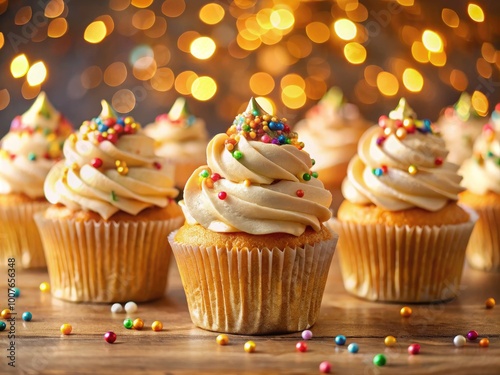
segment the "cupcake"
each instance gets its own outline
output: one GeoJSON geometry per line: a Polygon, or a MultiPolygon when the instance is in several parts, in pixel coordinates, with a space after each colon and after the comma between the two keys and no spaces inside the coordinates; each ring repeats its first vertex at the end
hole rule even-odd
{"type": "Polygon", "coordinates": [[[15,258],[17,266],[25,268],[37,268],[46,266],[42,245],[33,217],[34,213],[44,209],[49,205],[44,196],[43,189],[44,180],[51,167],[61,158],[61,147],[64,140],[73,130],[71,126],[61,114],[55,110],[48,100],[45,93],[41,92],[29,110],[23,114],[14,118],[9,131],[0,142],[0,261],[5,265],[8,258],[15,258]]]}
{"type": "Polygon", "coordinates": [[[180,204],[186,217],[186,223],[169,237],[185,290],[191,318],[194,324],[206,330],[242,334],[267,334],[299,331],[311,327],[317,318],[327,277],[337,238],[324,224],[331,216],[329,209],[331,194],[311,170],[312,160],[295,133],[291,132],[286,120],[270,116],[252,98],[245,112],[237,116],[227,132],[216,135],[207,146],[207,166],[198,167],[188,180],[184,192],[184,199],[180,204]]]}
{"type": "Polygon", "coordinates": [[[342,181],[346,175],[347,167],[350,160],[356,153],[358,141],[362,134],[370,125],[361,115],[355,105],[346,102],[342,92],[338,87],[332,87],[319,102],[306,113],[306,117],[296,125],[295,130],[301,135],[301,139],[309,148],[315,161],[315,166],[325,187],[331,191],[333,195],[332,208],[336,211],[342,200],[340,188],[342,181]]]}
{"type": "Polygon", "coordinates": [[[205,151],[208,141],[208,134],[203,120],[190,113],[185,98],[179,97],[175,102],[168,114],[162,114],[156,117],[155,122],[145,126],[144,133],[155,140],[155,150],[158,155],[166,158],[168,162],[174,165],[175,169],[174,180],[177,187],[183,188],[188,178],[197,167],[206,163],[206,158],[205,151]]]}
{"type": "Polygon", "coordinates": [[[181,208],[173,201],[179,192],[173,186],[171,175],[153,151],[154,140],[146,136],[132,117],[118,117],[107,103],[102,101],[103,110],[99,116],[83,123],[78,132],[67,139],[63,149],[65,160],[58,163],[51,169],[45,181],[44,190],[47,200],[54,205],[35,215],[45,252],[50,279],[52,293],[55,297],[69,301],[90,302],[148,301],[161,297],[165,292],[171,251],[167,242],[167,235],[184,221],[181,208]]]}
{"type": "Polygon", "coordinates": [[[472,154],[473,143],[480,133],[483,126],[487,121],[486,117],[481,117],[476,111],[472,105],[470,95],[464,91],[457,102],[452,106],[446,108],[438,120],[436,125],[445,141],[449,153],[447,158],[450,162],[461,165],[465,159],[469,158],[472,154]]]}
{"type": "Polygon", "coordinates": [[[446,301],[458,294],[464,262],[465,251],[475,220],[474,215],[457,205],[458,195],[463,189],[460,185],[461,177],[457,174],[458,166],[446,160],[447,152],[444,141],[429,120],[418,120],[412,109],[401,99],[397,108],[387,116],[379,118],[379,126],[373,126],[364,133],[359,142],[358,153],[351,161],[341,189],[346,199],[340,206],[334,228],[338,231],[340,240],[338,245],[341,269],[346,290],[368,300],[412,303],[446,301]]]}
{"type": "Polygon", "coordinates": [[[496,110],[492,113],[490,122],[483,127],[482,133],[477,139],[474,145],[474,155],[464,162],[459,172],[463,177],[462,185],[468,190],[460,194],[460,202],[474,209],[478,213],[479,218],[473,231],[467,249],[466,256],[469,264],[474,268],[487,271],[500,271],[500,138],[500,105],[496,105],[496,110]]]}

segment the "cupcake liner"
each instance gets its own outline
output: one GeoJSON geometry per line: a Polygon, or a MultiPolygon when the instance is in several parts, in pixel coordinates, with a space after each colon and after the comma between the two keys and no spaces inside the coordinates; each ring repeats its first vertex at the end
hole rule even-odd
{"type": "Polygon", "coordinates": [[[477,218],[472,214],[468,223],[453,225],[413,227],[405,226],[387,226],[383,224],[359,224],[334,220],[333,226],[340,236],[338,247],[341,268],[345,289],[356,296],[373,301],[395,302],[425,303],[449,300],[458,295],[467,243],[477,218]]]}
{"type": "Polygon", "coordinates": [[[45,258],[41,241],[33,216],[37,212],[45,210],[50,204],[47,202],[33,201],[35,202],[24,203],[13,205],[0,205],[0,260],[4,266],[7,262],[8,258],[16,258],[16,266],[24,268],[39,268],[46,267],[45,258]]]}
{"type": "Polygon", "coordinates": [[[479,214],[479,219],[476,224],[470,238],[466,253],[467,262],[472,267],[479,270],[500,272],[500,209],[497,207],[484,206],[482,207],[474,207],[474,210],[479,214]]]}
{"type": "Polygon", "coordinates": [[[50,279],[52,294],[56,297],[65,300],[77,302],[123,302],[131,300],[141,302],[152,300],[163,296],[167,281],[171,250],[167,241],[168,234],[182,225],[183,216],[163,221],[105,222],[81,221],[62,219],[49,219],[44,217],[43,213],[37,213],[35,217],[43,242],[50,279]]]}
{"type": "Polygon", "coordinates": [[[310,327],[314,324],[318,316],[324,289],[338,236],[333,235],[332,239],[315,244],[297,248],[230,249],[212,246],[208,247],[192,245],[174,242],[175,231],[168,237],[177,263],[186,295],[192,321],[198,327],[212,331],[252,335],[301,331],[310,327]]]}

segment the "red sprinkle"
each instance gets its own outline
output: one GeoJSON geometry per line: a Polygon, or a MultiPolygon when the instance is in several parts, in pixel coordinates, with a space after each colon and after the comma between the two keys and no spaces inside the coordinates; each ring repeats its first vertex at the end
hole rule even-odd
{"type": "Polygon", "coordinates": [[[98,142],[100,143],[104,141],[106,139],[102,136],[103,135],[99,133],[98,135],[97,133],[97,138],[96,136],[98,142]]]}
{"type": "Polygon", "coordinates": [[[443,159],[441,157],[437,157],[435,160],[435,165],[439,165],[438,166],[443,164],[443,159]]]}
{"type": "Polygon", "coordinates": [[[408,353],[412,355],[415,355],[420,353],[420,350],[421,348],[419,344],[414,343],[414,344],[409,345],[408,349],[408,353]]]}
{"type": "Polygon", "coordinates": [[[225,200],[227,197],[227,193],[223,191],[222,191],[218,193],[218,198],[221,200],[225,200]]]}
{"type": "Polygon", "coordinates": [[[118,139],[118,135],[115,133],[113,134],[108,134],[107,136],[107,140],[111,142],[112,143],[116,143],[118,139]]]}
{"type": "Polygon", "coordinates": [[[115,124],[113,127],[113,128],[117,134],[121,134],[124,130],[124,128],[118,124],[115,124]]]}
{"type": "Polygon", "coordinates": [[[307,344],[305,342],[301,341],[296,344],[296,350],[300,352],[306,352],[307,350],[307,344]]]}
{"type": "Polygon", "coordinates": [[[381,169],[383,172],[383,174],[387,174],[388,170],[388,167],[386,165],[382,165],[381,168],[381,169]]]}
{"type": "Polygon", "coordinates": [[[125,130],[123,131],[127,134],[131,134],[133,131],[132,127],[129,125],[125,125],[123,130],[125,130]]]}
{"type": "Polygon", "coordinates": [[[95,168],[100,168],[103,164],[103,163],[102,159],[98,158],[93,158],[95,159],[92,159],[90,164],[95,168]]]}
{"type": "Polygon", "coordinates": [[[299,190],[296,191],[296,195],[301,198],[304,196],[304,191],[299,189],[299,190]]]}
{"type": "Polygon", "coordinates": [[[211,175],[211,179],[215,182],[221,179],[221,178],[220,174],[216,173],[214,173],[211,175]]]}
{"type": "Polygon", "coordinates": [[[156,161],[152,163],[154,164],[153,165],[156,169],[160,170],[162,167],[160,163],[156,161]]]}

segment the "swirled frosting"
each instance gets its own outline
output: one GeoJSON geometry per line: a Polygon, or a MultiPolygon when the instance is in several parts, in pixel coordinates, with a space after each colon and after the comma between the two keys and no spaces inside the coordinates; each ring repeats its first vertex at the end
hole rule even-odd
{"type": "Polygon", "coordinates": [[[0,142],[0,194],[22,193],[34,199],[44,197],[43,184],[49,170],[62,156],[62,143],[73,130],[69,123],[49,102],[45,93],[41,92],[29,110],[22,115],[14,118],[9,131],[0,142]]]}
{"type": "Polygon", "coordinates": [[[290,131],[286,119],[279,119],[268,114],[252,98],[246,111],[236,117],[232,125],[226,133],[216,135],[207,146],[207,166],[201,167],[192,174],[187,183],[184,192],[184,200],[180,203],[189,224],[200,224],[207,229],[218,232],[244,232],[252,234],[287,233],[299,236],[309,226],[318,231],[321,227],[321,223],[328,220],[331,214],[328,208],[331,201],[331,195],[317,178],[317,173],[311,171],[312,161],[308,153],[303,150],[304,143],[298,142],[296,133],[290,131]]]}
{"type": "Polygon", "coordinates": [[[89,121],[84,121],[78,132],[67,139],[63,149],[65,159],[54,166],[49,173],[45,182],[44,188],[47,199],[53,204],[60,203],[74,210],[88,210],[96,212],[106,220],[119,210],[135,215],[144,209],[151,206],[165,207],[171,198],[175,198],[179,191],[173,187],[170,171],[162,163],[162,159],[157,157],[154,152],[154,140],[145,135],[139,125],[130,117],[118,117],[106,101],[102,101],[103,110],[99,116],[89,121]]]}
{"type": "Polygon", "coordinates": [[[472,105],[470,95],[464,92],[453,106],[447,107],[443,112],[436,124],[440,131],[449,151],[447,159],[451,162],[456,164],[461,165],[465,159],[469,158],[472,154],[474,141],[481,132],[482,127],[486,123],[487,119],[479,115],[472,105]]]}
{"type": "Polygon", "coordinates": [[[495,110],[492,114],[489,122],[483,128],[482,132],[475,142],[473,149],[473,156],[464,161],[459,172],[463,177],[462,185],[470,191],[476,194],[481,195],[491,191],[500,195],[500,104],[497,104],[495,110]]]}
{"type": "Polygon", "coordinates": [[[461,177],[457,174],[458,166],[446,160],[447,152],[444,141],[435,131],[434,127],[429,120],[418,120],[413,111],[406,103],[405,99],[401,99],[398,107],[387,116],[382,116],[379,120],[379,126],[373,126],[364,133],[359,142],[358,153],[350,162],[347,176],[342,185],[342,191],[345,199],[358,204],[373,204],[390,211],[397,211],[416,207],[431,211],[436,211],[442,208],[451,200],[457,200],[460,192],[464,190],[460,185],[461,177]]]}
{"type": "Polygon", "coordinates": [[[174,104],[168,114],[162,114],[156,117],[155,122],[148,125],[144,128],[144,133],[155,140],[155,148],[157,154],[175,162],[182,162],[188,160],[200,164],[205,162],[205,152],[208,141],[208,134],[205,126],[205,122],[200,118],[194,116],[189,110],[187,106],[186,101],[183,97],[179,97],[174,104]]]}
{"type": "Polygon", "coordinates": [[[357,146],[359,139],[365,130],[369,127],[369,123],[362,118],[357,107],[353,104],[345,102],[343,95],[340,89],[332,87],[319,102],[306,113],[306,117],[295,126],[295,130],[301,135],[301,140],[310,147],[314,152],[313,156],[316,162],[315,166],[319,171],[336,165],[346,163],[356,154],[357,146]]]}

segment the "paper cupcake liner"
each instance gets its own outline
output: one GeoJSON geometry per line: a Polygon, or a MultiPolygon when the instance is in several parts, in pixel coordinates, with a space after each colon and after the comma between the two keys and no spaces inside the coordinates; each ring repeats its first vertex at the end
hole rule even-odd
{"type": "Polygon", "coordinates": [[[317,319],[328,274],[338,237],[312,245],[307,245],[302,248],[268,249],[231,249],[216,247],[200,247],[174,242],[175,231],[168,237],[177,263],[186,295],[192,321],[198,327],[212,331],[251,335],[302,331],[312,326],[317,319]]]}
{"type": "Polygon", "coordinates": [[[22,268],[41,268],[46,266],[45,258],[41,241],[33,216],[37,212],[45,210],[50,204],[47,202],[34,201],[36,202],[25,203],[14,205],[0,205],[0,261],[6,266],[8,258],[16,258],[16,266],[22,268]]]}
{"type": "Polygon", "coordinates": [[[334,220],[333,225],[339,236],[338,252],[345,289],[356,296],[374,301],[424,303],[450,300],[458,295],[463,268],[466,247],[476,219],[475,218],[466,223],[454,225],[413,227],[405,226],[388,226],[381,224],[359,224],[334,220]]]}
{"type": "Polygon", "coordinates": [[[51,292],[55,297],[65,300],[77,302],[122,302],[129,301],[142,302],[159,298],[164,294],[167,281],[171,250],[167,240],[168,234],[182,225],[183,216],[164,221],[110,222],[81,221],[61,219],[46,219],[42,213],[38,213],[35,217],[43,242],[51,285],[51,292]]]}
{"type": "Polygon", "coordinates": [[[493,207],[474,207],[474,210],[478,213],[479,217],[471,236],[467,248],[466,256],[468,264],[472,267],[479,270],[500,272],[500,209],[493,207]]]}

